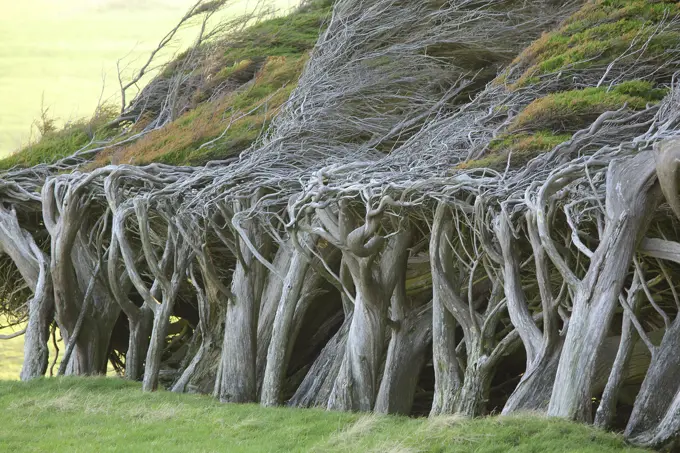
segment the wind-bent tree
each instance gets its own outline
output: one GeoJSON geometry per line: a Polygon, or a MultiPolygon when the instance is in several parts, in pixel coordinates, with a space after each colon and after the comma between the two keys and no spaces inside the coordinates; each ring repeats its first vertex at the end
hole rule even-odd
{"type": "MultiPolygon", "coordinates": [[[[556,54],[574,50],[569,45],[548,51],[546,47],[583,38],[578,27],[594,27],[589,18],[629,14],[609,2],[427,1],[337,0],[295,88],[256,141],[238,156],[198,167],[111,165],[97,168],[88,160],[97,153],[129,144],[173,122],[206,89],[212,52],[222,43],[206,23],[225,2],[198,2],[182,20],[203,19],[198,42],[154,79],[108,127],[115,131],[54,164],[4,171],[0,188],[0,266],[3,301],[0,310],[27,320],[23,380],[45,375],[49,359],[47,342],[55,324],[66,344],[60,374],[103,374],[109,361],[129,379],[142,381],[144,390],[211,393],[222,401],[388,413],[475,416],[528,410],[623,429],[631,442],[645,446],[664,446],[680,432],[679,341],[680,203],[677,173],[680,160],[680,44],[680,14],[671,3],[654,3],[649,20],[626,45],[607,43],[609,52],[556,54]]],[[[150,68],[156,51],[132,80],[137,82],[150,68]]],[[[196,146],[214,146],[229,131],[230,121],[221,137],[196,146]]],[[[215,88],[208,97],[217,100],[225,92],[215,88]]]]}

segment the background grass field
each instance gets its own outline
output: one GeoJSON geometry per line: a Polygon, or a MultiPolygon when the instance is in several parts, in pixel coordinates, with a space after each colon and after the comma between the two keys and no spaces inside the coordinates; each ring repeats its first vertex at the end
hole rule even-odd
{"type": "Polygon", "coordinates": [[[222,404],[209,397],[166,392],[142,393],[138,384],[111,378],[57,378],[37,380],[28,383],[0,381],[0,451],[101,452],[115,451],[136,452],[161,451],[165,453],[184,452],[276,453],[281,452],[357,452],[406,453],[424,452],[507,453],[578,453],[643,452],[627,446],[618,436],[564,420],[540,418],[536,416],[490,417],[472,420],[451,417],[423,419],[365,414],[329,412],[312,409],[266,408],[255,405],[222,404]]]}
{"type": "MultiPolygon", "coordinates": [[[[26,144],[30,137],[32,123],[40,115],[42,99],[50,114],[60,120],[60,124],[91,114],[98,103],[103,86],[104,99],[117,102],[118,85],[116,71],[116,61],[122,57],[131,70],[142,64],[142,59],[196,0],[42,0],[0,0],[0,158],[26,144]]],[[[175,46],[163,55],[165,59],[193,40],[196,29],[188,28],[182,32],[175,46]]],[[[224,14],[238,14],[254,4],[253,0],[234,0],[224,14]]],[[[275,0],[276,7],[283,9],[296,4],[295,0],[275,0]]]]}
{"type": "MultiPolygon", "coordinates": [[[[0,380],[18,379],[23,360],[23,337],[19,337],[6,340],[0,340],[0,380]]],[[[0,335],[7,335],[21,329],[21,325],[16,327],[0,329],[0,335]]],[[[6,321],[3,316],[0,316],[0,325],[5,325],[6,321]]]]}

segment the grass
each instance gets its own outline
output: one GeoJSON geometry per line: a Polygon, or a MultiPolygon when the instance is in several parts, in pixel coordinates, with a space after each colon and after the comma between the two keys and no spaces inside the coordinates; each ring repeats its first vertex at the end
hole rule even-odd
{"type": "MultiPolygon", "coordinates": [[[[572,16],[558,29],[544,35],[521,53],[513,62],[522,69],[519,77],[509,85],[513,88],[523,87],[535,82],[542,75],[571,70],[576,70],[594,66],[604,67],[627,50],[632,50],[633,54],[619,61],[621,63],[641,60],[647,62],[662,61],[666,57],[667,50],[680,39],[680,33],[676,27],[671,27],[654,36],[655,28],[663,19],[677,17],[680,13],[680,2],[664,0],[652,2],[646,0],[599,0],[587,3],[582,9],[572,16]]],[[[506,81],[506,77],[501,77],[499,81],[506,81]]]]}
{"type": "Polygon", "coordinates": [[[96,166],[112,163],[124,163],[143,164],[153,162],[161,162],[177,165],[199,165],[211,160],[222,158],[236,154],[244,149],[253,142],[287,99],[295,86],[306,60],[306,56],[267,57],[251,84],[240,90],[230,93],[215,101],[202,103],[196,108],[187,112],[167,126],[151,133],[129,146],[113,150],[98,156],[94,164],[96,166]],[[221,135],[229,127],[224,137],[213,146],[200,149],[200,145],[221,135]]]}
{"type": "MultiPolygon", "coordinates": [[[[162,129],[153,132],[129,146],[111,150],[98,156],[92,166],[99,166],[111,163],[145,164],[152,162],[161,162],[174,165],[199,165],[238,154],[256,140],[282,105],[289,97],[297,82],[331,7],[329,0],[317,0],[286,16],[270,19],[254,25],[231,37],[221,45],[216,55],[211,55],[208,71],[212,74],[206,85],[200,88],[194,96],[196,106],[162,129]],[[225,85],[237,87],[214,100],[207,102],[214,88],[225,85]],[[201,145],[220,136],[223,137],[212,146],[200,149],[201,145]]],[[[168,77],[172,72],[175,63],[170,63],[163,74],[168,77]]]]}
{"type": "MultiPolygon", "coordinates": [[[[7,340],[0,340],[0,381],[7,380],[18,380],[23,363],[24,343],[24,335],[7,340]]],[[[60,356],[58,357],[53,370],[56,373],[61,362],[60,358],[65,350],[63,341],[57,332],[57,342],[60,352],[60,356]]],[[[0,328],[0,334],[8,335],[24,328],[24,324],[6,328],[0,328]]],[[[50,365],[51,365],[55,354],[52,337],[48,344],[50,365]]],[[[0,326],[9,324],[3,315],[0,315],[0,326]]],[[[111,366],[109,364],[109,372],[114,372],[111,366]]]]}
{"type": "MultiPolygon", "coordinates": [[[[5,340],[0,340],[0,380],[18,379],[23,361],[23,336],[5,340]]],[[[10,335],[24,326],[17,326],[12,328],[0,328],[0,335],[10,335]]],[[[6,325],[5,317],[0,315],[0,325],[6,325]]]]}
{"type": "Polygon", "coordinates": [[[650,68],[649,80],[623,80],[615,86],[589,87],[563,85],[560,92],[548,93],[532,102],[520,111],[503,135],[491,142],[481,158],[459,164],[456,168],[486,168],[503,169],[508,163],[515,168],[522,166],[534,157],[569,139],[571,134],[589,125],[603,113],[621,108],[625,105],[631,110],[639,110],[661,101],[667,92],[665,88],[675,67],[652,71],[666,61],[675,61],[675,54],[670,53],[680,39],[677,20],[680,16],[680,2],[665,0],[651,2],[646,0],[591,0],[554,30],[544,34],[516,57],[509,69],[500,75],[494,82],[504,84],[511,90],[525,88],[541,82],[543,76],[558,74],[567,82],[573,72],[577,81],[581,70],[593,70],[602,72],[616,59],[618,65],[634,65],[650,68]],[[673,19],[677,22],[659,32],[658,26],[673,19]],[[628,56],[620,57],[628,51],[628,56]]]}
{"type": "Polygon", "coordinates": [[[431,420],[366,414],[329,412],[313,409],[263,408],[256,405],[240,405],[222,404],[206,396],[176,394],[168,392],[142,393],[138,384],[111,378],[61,378],[37,380],[27,383],[2,381],[0,387],[0,451],[101,452],[117,451],[134,452],[161,451],[166,453],[226,451],[231,452],[370,452],[409,453],[413,452],[540,453],[577,452],[582,453],[643,452],[627,446],[618,436],[561,420],[529,416],[468,420],[450,416],[431,420]]]}
{"type": "Polygon", "coordinates": [[[621,83],[610,90],[606,87],[594,88],[596,87],[554,93],[538,99],[523,109],[510,127],[510,131],[522,129],[523,130],[549,129],[562,132],[575,132],[593,121],[604,112],[618,109],[625,105],[634,110],[644,109],[647,104],[660,102],[666,94],[666,90],[655,88],[651,82],[638,80],[634,80],[621,83]]]}
{"type": "Polygon", "coordinates": [[[92,139],[100,140],[114,136],[116,130],[104,127],[109,121],[116,117],[116,110],[107,106],[99,111],[102,113],[89,120],[83,119],[69,123],[59,130],[55,130],[44,133],[39,141],[26,147],[19,152],[10,155],[0,160],[0,169],[7,169],[17,166],[26,168],[43,163],[52,163],[61,158],[67,157],[91,144],[92,139]]]}

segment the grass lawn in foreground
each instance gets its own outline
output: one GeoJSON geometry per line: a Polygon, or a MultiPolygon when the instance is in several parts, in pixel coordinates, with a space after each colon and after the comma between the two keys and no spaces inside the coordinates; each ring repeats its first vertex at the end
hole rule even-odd
{"type": "Polygon", "coordinates": [[[628,446],[617,435],[604,433],[589,427],[555,419],[546,419],[535,416],[497,417],[469,420],[453,417],[426,419],[331,412],[313,409],[265,408],[254,405],[222,404],[209,397],[166,392],[142,393],[138,384],[115,378],[55,378],[32,381],[28,383],[0,381],[0,451],[15,452],[147,452],[151,451],[172,452],[371,452],[408,453],[412,452],[537,453],[577,452],[585,453],[643,452],[628,446]]]}

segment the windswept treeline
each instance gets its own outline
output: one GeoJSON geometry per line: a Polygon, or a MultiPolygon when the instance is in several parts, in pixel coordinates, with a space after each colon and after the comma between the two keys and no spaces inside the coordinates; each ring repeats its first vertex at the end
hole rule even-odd
{"type": "MultiPolygon", "coordinates": [[[[7,171],[2,175],[0,232],[7,310],[27,315],[23,380],[45,375],[49,362],[47,343],[55,322],[66,345],[59,373],[75,375],[103,374],[110,359],[128,379],[142,380],[145,391],[163,385],[175,391],[211,393],[222,401],[393,413],[481,415],[531,410],[608,427],[624,428],[629,441],[645,447],[671,443],[680,429],[680,355],[679,243],[680,213],[676,172],[680,158],[680,11],[676,2],[461,0],[438,1],[338,0],[295,89],[260,139],[237,157],[197,167],[111,165],[94,169],[83,164],[82,153],[54,164],[7,171]]],[[[167,89],[167,78],[145,90],[123,112],[119,123],[143,121],[154,128],[174,118],[172,105],[196,91],[192,49],[175,66],[180,82],[167,89]]]]}

